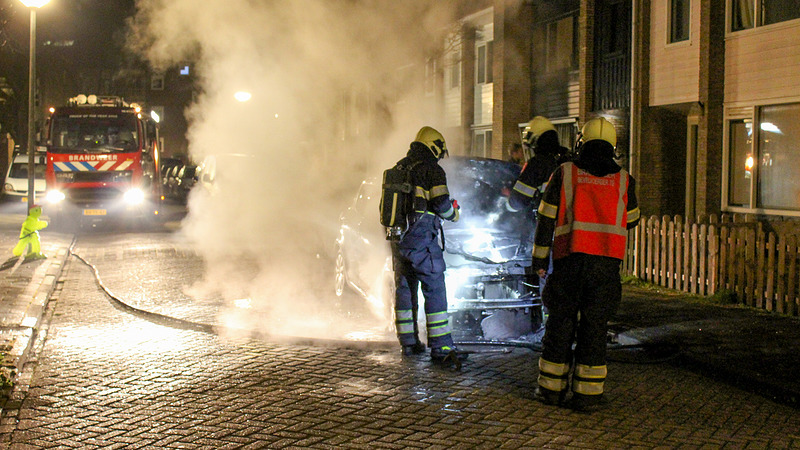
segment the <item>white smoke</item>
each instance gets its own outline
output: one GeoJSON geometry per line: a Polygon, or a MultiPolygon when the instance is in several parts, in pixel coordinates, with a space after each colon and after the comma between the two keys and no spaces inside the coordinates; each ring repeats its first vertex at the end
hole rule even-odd
{"type": "Polygon", "coordinates": [[[199,95],[186,112],[189,122],[189,155],[196,161],[216,155],[217,175],[213,192],[192,192],[184,230],[208,263],[204,282],[192,288],[195,296],[221,295],[230,301],[246,297],[257,314],[235,318],[244,322],[261,321],[270,332],[288,329],[322,336],[340,333],[324,327],[334,322],[327,314],[333,301],[333,266],[327,264],[340,214],[366,174],[375,174],[403,156],[418,128],[430,124],[413,97],[425,73],[421,64],[399,71],[410,62],[423,63],[426,52],[441,51],[443,35],[453,21],[450,2],[371,0],[137,0],[137,14],[131,22],[129,44],[155,68],[164,69],[191,61],[197,74],[199,95]],[[354,90],[368,97],[365,103],[347,110],[382,118],[380,129],[362,130],[356,145],[342,147],[343,95],[354,90]],[[248,102],[237,102],[233,96],[240,90],[253,95],[248,102]]]}

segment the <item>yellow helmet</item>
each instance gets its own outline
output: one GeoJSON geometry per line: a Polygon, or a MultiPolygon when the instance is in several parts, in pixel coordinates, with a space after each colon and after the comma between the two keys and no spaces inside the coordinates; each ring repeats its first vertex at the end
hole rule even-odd
{"type": "Polygon", "coordinates": [[[441,159],[447,156],[448,154],[444,137],[436,130],[427,126],[425,126],[420,129],[415,138],[415,142],[420,142],[430,149],[433,154],[437,159],[441,159]]]}
{"type": "Polygon", "coordinates": [[[581,133],[580,142],[585,143],[594,140],[601,140],[607,142],[616,148],[616,132],[613,124],[604,117],[600,117],[589,120],[582,128],[581,133]]]}
{"type": "Polygon", "coordinates": [[[548,131],[554,131],[556,130],[553,124],[546,118],[542,116],[537,116],[530,120],[530,121],[523,131],[523,136],[522,140],[524,144],[532,147],[541,135],[548,131]]]}

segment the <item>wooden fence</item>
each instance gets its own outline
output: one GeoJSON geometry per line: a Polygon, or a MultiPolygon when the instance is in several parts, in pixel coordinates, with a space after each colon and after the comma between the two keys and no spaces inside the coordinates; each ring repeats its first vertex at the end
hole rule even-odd
{"type": "Polygon", "coordinates": [[[786,233],[765,232],[763,224],[740,216],[701,217],[695,222],[684,221],[681,217],[643,217],[639,225],[629,232],[626,258],[623,262],[623,272],[660,286],[706,296],[719,295],[735,296],[737,302],[757,308],[797,316],[800,309],[800,280],[797,261],[800,257],[800,240],[794,234],[786,233]]]}

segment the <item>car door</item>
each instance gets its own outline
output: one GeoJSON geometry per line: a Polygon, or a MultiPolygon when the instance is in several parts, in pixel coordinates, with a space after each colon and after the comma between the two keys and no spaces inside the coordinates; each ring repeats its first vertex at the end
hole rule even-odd
{"type": "Polygon", "coordinates": [[[348,280],[368,295],[383,272],[388,247],[383,228],[380,224],[379,219],[378,206],[380,198],[380,190],[377,183],[369,180],[362,183],[351,207],[345,212],[343,253],[346,259],[346,272],[348,280]]]}

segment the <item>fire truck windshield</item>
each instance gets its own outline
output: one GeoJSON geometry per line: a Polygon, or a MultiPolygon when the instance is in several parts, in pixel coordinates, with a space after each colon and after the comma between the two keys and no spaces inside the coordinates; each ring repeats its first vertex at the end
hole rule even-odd
{"type": "Polygon", "coordinates": [[[137,124],[134,116],[125,114],[71,114],[67,115],[54,117],[50,136],[52,144],[50,150],[54,153],[97,153],[120,152],[131,152],[139,150],[137,124]]]}

